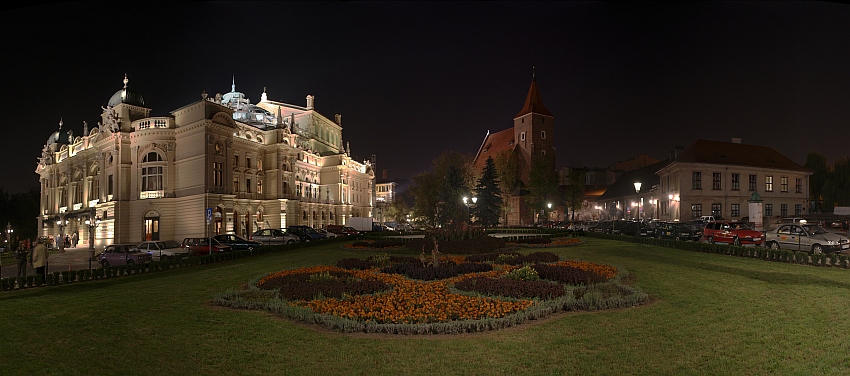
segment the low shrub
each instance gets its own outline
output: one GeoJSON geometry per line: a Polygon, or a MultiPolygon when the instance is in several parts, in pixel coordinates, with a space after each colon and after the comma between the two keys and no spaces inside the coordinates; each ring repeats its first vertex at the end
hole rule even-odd
{"type": "Polygon", "coordinates": [[[555,265],[536,264],[531,267],[538,273],[540,278],[566,284],[575,285],[587,285],[596,283],[605,282],[607,279],[601,275],[590,271],[569,266],[555,265]]]}
{"type": "Polygon", "coordinates": [[[455,288],[459,290],[475,292],[495,296],[503,296],[518,299],[526,298],[547,300],[562,296],[566,294],[564,286],[554,283],[542,281],[512,280],[514,279],[492,278],[477,277],[463,280],[455,284],[455,288]]]}
{"type": "Polygon", "coordinates": [[[549,237],[535,237],[531,238],[527,237],[523,237],[516,240],[515,243],[522,244],[550,244],[553,240],[549,237]]]}
{"type": "MultiPolygon", "coordinates": [[[[505,247],[505,242],[502,238],[488,237],[478,238],[454,241],[439,241],[439,251],[444,254],[475,254],[492,252],[505,247]]],[[[406,244],[407,248],[418,253],[422,251],[429,253],[434,249],[434,241],[423,239],[416,239],[406,244]]]]}
{"type": "Polygon", "coordinates": [[[531,267],[527,265],[510,271],[505,275],[505,278],[513,280],[530,281],[535,281],[540,278],[537,272],[531,267]]]}

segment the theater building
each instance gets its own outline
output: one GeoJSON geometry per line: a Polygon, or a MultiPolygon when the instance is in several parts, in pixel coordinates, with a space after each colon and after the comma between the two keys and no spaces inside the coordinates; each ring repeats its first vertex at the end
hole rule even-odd
{"type": "Polygon", "coordinates": [[[330,120],[315,110],[313,96],[306,96],[306,107],[269,100],[264,90],[258,103],[253,103],[232,85],[229,94],[210,96],[202,92],[198,100],[172,111],[166,116],[152,117],[142,95],[128,88],[126,76],[123,85],[102,108],[101,121],[91,128],[84,122],[79,136],[60,121],[58,130],[48,137],[35,171],[39,175],[41,191],[39,225],[43,237],[78,232],[81,244],[87,245],[93,235],[97,247],[112,243],[135,243],[147,240],[181,240],[185,237],[205,236],[208,230],[214,234],[233,233],[247,237],[257,229],[304,225],[321,228],[331,224],[344,224],[352,216],[371,216],[374,203],[374,174],[369,161],[355,161],[343,139],[340,114],[330,120]]]}

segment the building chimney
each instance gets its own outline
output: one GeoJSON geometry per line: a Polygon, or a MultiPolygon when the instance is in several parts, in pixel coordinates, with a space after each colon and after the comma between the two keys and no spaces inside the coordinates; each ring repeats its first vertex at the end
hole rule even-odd
{"type": "Polygon", "coordinates": [[[731,137],[731,142],[735,144],[741,144],[742,142],[742,138],[737,138],[733,137],[732,139],[731,137]]]}
{"type": "Polygon", "coordinates": [[[307,104],[306,108],[309,109],[313,109],[314,107],[314,96],[310,95],[306,96],[307,104]]]}

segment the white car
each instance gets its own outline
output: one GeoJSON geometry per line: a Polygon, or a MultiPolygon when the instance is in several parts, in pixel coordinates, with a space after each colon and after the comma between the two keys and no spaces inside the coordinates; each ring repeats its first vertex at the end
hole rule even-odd
{"type": "Polygon", "coordinates": [[[337,234],[330,232],[325,229],[316,229],[317,232],[321,234],[324,234],[328,239],[337,237],[337,234]]]}
{"type": "Polygon", "coordinates": [[[154,262],[155,261],[166,260],[170,258],[185,256],[189,255],[189,249],[181,246],[181,244],[173,240],[166,241],[143,241],[138,247],[140,251],[150,253],[154,262]]]}

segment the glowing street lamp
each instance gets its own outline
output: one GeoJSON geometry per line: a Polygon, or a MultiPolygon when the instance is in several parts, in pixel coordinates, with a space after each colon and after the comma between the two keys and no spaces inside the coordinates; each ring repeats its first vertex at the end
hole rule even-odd
{"type": "MultiPolygon", "coordinates": [[[[464,196],[463,199],[462,198],[464,204],[467,208],[467,216],[469,221],[471,222],[471,220],[469,220],[470,216],[470,208],[469,210],[470,204],[470,200],[468,197],[464,196]]],[[[471,204],[474,205],[477,201],[477,197],[472,197],[471,200],[471,204]]]]}
{"type": "Polygon", "coordinates": [[[637,196],[638,216],[637,214],[638,220],[638,224],[636,227],[636,236],[638,236],[639,238],[640,232],[640,220],[641,206],[640,198],[639,193],[640,195],[640,189],[642,184],[639,182],[635,182],[634,185],[636,192],[637,196]]]}

